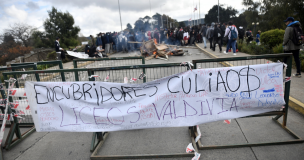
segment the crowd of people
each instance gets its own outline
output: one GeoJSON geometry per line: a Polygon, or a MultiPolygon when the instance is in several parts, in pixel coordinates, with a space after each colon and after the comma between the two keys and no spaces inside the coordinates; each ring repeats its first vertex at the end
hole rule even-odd
{"type": "MultiPolygon", "coordinates": [[[[124,53],[131,51],[131,52],[139,49],[142,44],[141,42],[152,40],[156,43],[164,43],[170,45],[184,46],[189,45],[194,45],[194,43],[204,43],[204,48],[207,48],[207,41],[209,41],[210,49],[214,51],[216,50],[216,45],[218,45],[220,53],[228,54],[228,52],[233,51],[234,56],[238,51],[237,40],[243,43],[245,38],[247,43],[247,44],[253,42],[253,37],[252,33],[248,28],[246,32],[242,26],[237,27],[230,21],[227,23],[219,23],[203,24],[178,28],[170,28],[172,29],[163,28],[145,31],[141,30],[135,32],[130,32],[128,31],[100,33],[97,36],[96,41],[93,40],[93,45],[97,45],[92,52],[88,53],[90,57],[107,57],[107,54],[114,52],[118,52],[122,51],[124,53]],[[227,44],[226,51],[222,51],[222,45],[227,44]]],[[[287,27],[284,34],[283,48],[285,53],[293,53],[298,73],[293,76],[301,77],[299,51],[304,41],[303,32],[299,21],[295,21],[293,17],[289,17],[284,21],[287,27]]],[[[59,42],[60,38],[58,37],[55,42],[55,48],[58,59],[66,57],[65,56],[59,42]]],[[[255,38],[257,45],[260,45],[260,37],[261,31],[258,31],[255,38]]],[[[90,37],[94,40],[93,36],[90,37]]]]}
{"type": "MultiPolygon", "coordinates": [[[[232,48],[234,55],[238,52],[236,40],[239,36],[239,40],[243,42],[245,36],[247,43],[251,42],[253,39],[252,31],[248,30],[245,32],[241,25],[238,30],[235,25],[231,22],[226,23],[212,23],[207,25],[203,24],[193,26],[189,26],[178,28],[163,28],[145,31],[141,30],[134,32],[125,31],[119,32],[115,32],[99,33],[96,40],[96,46],[100,46],[100,48],[103,48],[106,54],[113,52],[118,52],[122,51],[124,53],[131,51],[131,52],[137,50],[141,46],[141,42],[146,41],[153,39],[157,43],[164,43],[170,45],[186,46],[187,45],[194,45],[194,43],[204,43],[205,48],[207,48],[207,40],[210,44],[210,49],[215,50],[217,44],[221,53],[223,43],[227,44],[227,49],[223,53],[227,54],[232,48]]],[[[259,30],[256,41],[259,45],[259,30]]]]}

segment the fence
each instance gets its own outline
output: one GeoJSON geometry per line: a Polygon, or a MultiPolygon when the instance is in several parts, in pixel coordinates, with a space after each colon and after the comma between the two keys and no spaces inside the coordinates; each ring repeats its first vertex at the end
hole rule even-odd
{"type": "Polygon", "coordinates": [[[32,62],[18,63],[12,63],[11,66],[29,65],[35,64],[36,65],[38,70],[50,69],[54,70],[55,69],[63,69],[62,61],[58,60],[54,61],[46,61],[34,62],[36,63],[32,62]]]}
{"type": "MultiPolygon", "coordinates": [[[[129,80],[132,78],[138,79],[142,73],[146,75],[142,80],[137,80],[132,83],[144,83],[165,77],[174,74],[183,72],[187,70],[185,66],[180,66],[180,63],[169,63],[165,64],[134,65],[126,66],[118,66],[98,68],[85,68],[71,69],[55,70],[33,71],[19,71],[4,73],[3,74],[6,80],[11,76],[16,77],[16,79],[20,78],[24,73],[31,77],[37,77],[34,75],[38,74],[39,79],[35,81],[49,81],[53,82],[68,81],[81,81],[88,80],[91,75],[98,75],[95,77],[89,79],[92,81],[104,81],[120,83],[124,83],[126,79],[129,80]]],[[[299,143],[304,142],[302,139],[286,127],[288,108],[288,104],[290,88],[290,82],[285,83],[285,91],[284,98],[286,103],[285,108],[281,111],[276,111],[258,115],[250,116],[252,117],[276,115],[273,119],[276,122],[291,135],[296,139],[294,140],[273,142],[240,144],[234,145],[210,146],[202,146],[200,141],[195,143],[194,139],[198,134],[195,127],[189,127],[192,142],[195,149],[209,149],[222,148],[243,147],[263,145],[285,144],[290,143],[299,143]],[[278,119],[283,116],[283,123],[278,122],[278,119]]],[[[259,64],[272,63],[271,59],[279,59],[286,58],[288,66],[292,66],[291,54],[281,54],[277,55],[269,55],[257,56],[241,57],[225,58],[211,59],[193,60],[194,68],[199,69],[239,66],[259,64]]],[[[90,159],[106,158],[111,159],[116,158],[127,158],[124,156],[96,156],[97,152],[104,142],[109,133],[95,132],[92,137],[91,148],[92,154],[90,159]]],[[[182,157],[180,156],[192,157],[194,154],[170,154],[166,155],[137,155],[127,157],[132,159],[139,158],[171,157],[182,157]]],[[[286,71],[286,77],[291,77],[291,67],[288,67],[286,71]]],[[[77,60],[73,64],[77,66],[77,60]]]]}
{"type": "Polygon", "coordinates": [[[75,68],[95,68],[104,67],[121,66],[134,65],[141,64],[145,64],[145,58],[143,57],[111,57],[113,58],[109,58],[87,59],[79,59],[73,60],[74,69],[75,68]]]}
{"type": "MultiPolygon", "coordinates": [[[[194,67],[195,69],[206,68],[229,67],[236,66],[253,65],[258,64],[275,63],[270,60],[287,59],[287,64],[286,77],[291,77],[292,59],[292,54],[271,54],[269,55],[241,57],[225,58],[209,59],[193,60],[194,67]]],[[[231,145],[214,145],[210,146],[204,145],[203,147],[200,141],[197,142],[197,147],[202,150],[205,149],[231,148],[242,147],[262,146],[267,145],[286,144],[295,143],[303,143],[304,140],[290,130],[286,127],[287,121],[288,106],[290,89],[290,81],[285,83],[284,98],[286,103],[285,108],[281,111],[275,111],[257,115],[249,116],[250,117],[274,116],[273,115],[277,116],[272,119],[278,124],[292,136],[295,140],[281,141],[274,142],[254,143],[241,144],[231,145]],[[282,124],[277,120],[283,116],[283,120],[282,124]]],[[[198,134],[194,127],[191,129],[194,135],[199,135],[198,134]]],[[[246,116],[242,118],[247,118],[246,116]]]]}
{"type": "MultiPolygon", "coordinates": [[[[107,68],[93,68],[88,70],[89,76],[93,75],[97,75],[99,78],[94,77],[89,80],[94,81],[104,81],[105,79],[109,82],[124,83],[125,79],[129,79],[134,78],[138,79],[143,72],[146,76],[141,80],[137,80],[132,83],[143,83],[155,80],[175,74],[187,71],[187,67],[179,65],[181,63],[168,63],[166,64],[154,64],[142,65],[122,66],[107,68]]],[[[100,148],[109,134],[108,132],[95,132],[92,137],[91,148],[92,156],[91,154],[91,159],[121,159],[126,157],[130,159],[147,158],[156,158],[165,157],[169,158],[178,157],[193,157],[193,153],[175,154],[169,154],[147,155],[130,155],[132,156],[120,155],[111,156],[107,155],[103,156],[98,156],[97,153],[100,148]]],[[[195,142],[193,137],[191,142],[195,142]]]]}

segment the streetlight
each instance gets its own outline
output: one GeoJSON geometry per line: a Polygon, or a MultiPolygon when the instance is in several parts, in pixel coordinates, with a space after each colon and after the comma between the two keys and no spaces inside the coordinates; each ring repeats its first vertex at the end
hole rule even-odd
{"type": "Polygon", "coordinates": [[[254,27],[254,32],[256,35],[256,26],[259,25],[259,22],[254,23],[256,22],[252,22],[252,24],[254,27]]]}

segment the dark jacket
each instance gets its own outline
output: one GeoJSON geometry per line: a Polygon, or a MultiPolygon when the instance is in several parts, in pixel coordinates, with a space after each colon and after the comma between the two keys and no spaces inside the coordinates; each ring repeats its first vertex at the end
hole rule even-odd
{"type": "Polygon", "coordinates": [[[108,32],[104,37],[104,41],[102,41],[106,44],[111,43],[113,42],[112,37],[108,32]]]}
{"type": "Polygon", "coordinates": [[[60,44],[56,39],[55,44],[55,51],[57,52],[61,52],[60,49],[60,44]]]}
{"type": "Polygon", "coordinates": [[[291,23],[290,23],[285,30],[284,38],[283,41],[284,51],[289,51],[302,49],[301,48],[302,45],[298,46],[293,43],[292,41],[294,34],[294,28],[292,27],[297,26],[301,27],[301,25],[299,21],[295,21],[291,23]]]}
{"type": "Polygon", "coordinates": [[[207,37],[206,36],[207,27],[206,26],[202,26],[201,30],[199,31],[201,32],[203,37],[207,37]]]}
{"type": "Polygon", "coordinates": [[[216,26],[215,27],[213,33],[213,39],[216,40],[221,39],[222,35],[223,37],[221,30],[221,29],[216,26]]]}
{"type": "Polygon", "coordinates": [[[244,29],[239,29],[238,34],[239,32],[239,37],[242,38],[244,37],[244,29]]]}
{"type": "Polygon", "coordinates": [[[97,37],[96,42],[96,46],[98,46],[103,44],[102,41],[101,37],[97,37]]]}
{"type": "Polygon", "coordinates": [[[226,28],[225,25],[221,25],[221,29],[222,35],[225,35],[226,28]]]}

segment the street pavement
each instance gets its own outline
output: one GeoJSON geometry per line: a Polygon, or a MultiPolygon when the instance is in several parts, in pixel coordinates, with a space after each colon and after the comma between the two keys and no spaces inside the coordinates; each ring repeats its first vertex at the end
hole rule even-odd
{"type": "MultiPolygon", "coordinates": [[[[178,127],[174,128],[149,129],[111,132],[103,145],[96,155],[128,155],[185,153],[186,147],[191,141],[187,127],[178,127]]],[[[90,159],[90,149],[92,133],[49,132],[35,132],[9,151],[3,150],[5,160],[17,159],[18,160],[38,160],[42,159],[47,160],[80,159],[86,160],[90,159]]],[[[257,142],[279,141],[286,140],[293,140],[293,137],[288,134],[271,119],[272,117],[267,117],[251,118],[233,119],[230,124],[226,124],[221,121],[203,124],[199,125],[202,135],[201,142],[203,146],[212,145],[239,144],[257,142]]],[[[241,159],[248,160],[253,160],[257,159],[262,160],[267,159],[274,160],[284,160],[288,159],[297,160],[302,160],[304,156],[304,143],[299,144],[279,145],[252,147],[234,148],[226,149],[198,150],[201,155],[201,159],[214,159],[237,160],[241,159]]],[[[194,59],[203,59],[212,58],[200,49],[196,49],[186,48],[191,55],[179,56],[175,57],[171,56],[168,61],[157,59],[148,60],[145,64],[168,63],[190,61],[194,59]]],[[[304,137],[304,116],[290,109],[288,113],[287,127],[293,131],[301,137],[304,137]]],[[[113,57],[120,57],[131,56],[137,53],[117,53],[110,56],[113,57]]],[[[168,160],[191,160],[190,156],[185,158],[161,158],[168,160]]],[[[73,67],[72,62],[64,63],[64,68],[69,68],[73,67]]],[[[218,57],[234,56],[230,53],[227,55],[222,54],[215,52],[218,57]]],[[[239,52],[237,56],[248,56],[239,52]]],[[[6,128],[6,135],[8,130],[6,128]]]]}

